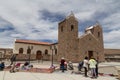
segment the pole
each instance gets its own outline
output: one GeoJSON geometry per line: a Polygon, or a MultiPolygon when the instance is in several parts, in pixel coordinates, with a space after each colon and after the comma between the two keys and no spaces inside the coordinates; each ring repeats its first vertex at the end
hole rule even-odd
{"type": "Polygon", "coordinates": [[[28,47],[29,59],[29,65],[30,63],[31,51],[33,48],[34,47],[30,46],[28,47]]]}
{"type": "Polygon", "coordinates": [[[53,66],[53,48],[52,51],[52,61],[51,66],[53,66]]]}
{"type": "Polygon", "coordinates": [[[32,53],[29,53],[29,65],[30,63],[30,54],[32,53]]]}

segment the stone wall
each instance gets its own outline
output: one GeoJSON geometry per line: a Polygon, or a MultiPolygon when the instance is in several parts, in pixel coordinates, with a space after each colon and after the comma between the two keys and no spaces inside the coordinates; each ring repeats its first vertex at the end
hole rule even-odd
{"type": "Polygon", "coordinates": [[[16,58],[16,60],[29,60],[29,56],[30,56],[30,60],[36,60],[36,55],[34,54],[29,54],[31,55],[27,54],[18,54],[16,58]]]}
{"type": "Polygon", "coordinates": [[[58,61],[60,61],[61,57],[65,57],[66,60],[72,60],[73,61],[74,60],[75,62],[76,57],[73,56],[77,53],[77,40],[76,42],[78,35],[78,22],[74,16],[72,15],[71,15],[63,21],[59,23],[59,27],[58,42],[58,55],[59,53],[58,57],[58,61]]]}
{"type": "Polygon", "coordinates": [[[97,24],[91,29],[90,30],[90,35],[88,32],[88,34],[86,33],[80,36],[80,39],[78,36],[78,22],[74,15],[73,14],[65,18],[65,20],[59,23],[59,27],[58,30],[59,28],[58,32],[59,30],[58,37],[58,60],[62,59],[60,58],[62,57],[66,57],[64,58],[68,61],[77,62],[83,60],[85,56],[89,56],[89,53],[87,52],[91,51],[93,52],[93,56],[97,59],[99,58],[99,61],[104,61],[104,55],[103,51],[104,53],[103,38],[103,34],[101,26],[97,24]]]}
{"type": "Polygon", "coordinates": [[[107,61],[113,61],[120,62],[120,49],[105,49],[104,52],[106,62],[107,61]]]}

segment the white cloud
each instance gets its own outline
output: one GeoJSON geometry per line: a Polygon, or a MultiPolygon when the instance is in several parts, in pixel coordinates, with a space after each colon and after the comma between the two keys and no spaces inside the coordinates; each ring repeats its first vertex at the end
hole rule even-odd
{"type": "Polygon", "coordinates": [[[110,32],[104,34],[105,38],[105,41],[108,42],[119,41],[120,37],[119,38],[120,33],[120,29],[116,30],[114,30],[110,32]],[[116,35],[117,34],[119,35],[116,35]]]}
{"type": "Polygon", "coordinates": [[[110,29],[110,30],[113,29],[120,29],[120,22],[119,24],[120,20],[120,10],[118,13],[114,13],[104,19],[102,22],[104,24],[105,28],[110,29]]]}
{"type": "MultiPolygon", "coordinates": [[[[42,11],[46,10],[50,12],[51,14],[54,13],[58,14],[56,13],[62,14],[67,16],[72,10],[75,14],[75,15],[81,23],[87,21],[92,21],[99,20],[103,27],[103,29],[108,29],[112,31],[107,33],[105,31],[104,35],[105,33],[104,39],[106,43],[105,47],[109,44],[107,44],[109,42],[109,43],[111,45],[116,45],[116,40],[118,45],[119,43],[116,39],[116,37],[120,37],[119,34],[118,30],[120,27],[120,17],[119,4],[120,2],[116,0],[108,0],[110,1],[104,0],[74,0],[76,1],[70,0],[67,1],[63,0],[52,0],[48,1],[44,0],[0,0],[0,24],[0,28],[1,30],[6,27],[5,26],[9,24],[15,30],[4,31],[0,31],[0,37],[4,38],[0,40],[0,44],[4,44],[4,43],[8,42],[8,46],[6,44],[7,48],[9,46],[11,47],[11,43],[10,45],[9,42],[13,42],[14,38],[18,38],[35,39],[39,40],[42,39],[42,40],[44,39],[57,40],[58,34],[57,29],[58,22],[56,21],[52,22],[49,20],[45,20],[41,17],[43,16],[41,12],[42,11]],[[105,13],[106,15],[107,16],[100,14],[98,13],[105,13]],[[105,17],[103,19],[99,19],[103,16],[105,17]],[[111,42],[110,43],[109,40],[110,38],[111,40],[111,42]],[[95,17],[95,16],[100,16],[96,18],[95,17]],[[1,19],[5,19],[3,20],[1,20],[1,19]],[[115,29],[114,30],[114,31],[111,30],[115,29]]],[[[115,47],[117,47],[118,46],[113,46],[115,47]]]]}
{"type": "Polygon", "coordinates": [[[91,18],[91,21],[94,13],[95,12],[90,11],[86,11],[84,12],[80,12],[76,14],[76,16],[79,20],[85,22],[83,21],[90,20],[91,18]]]}
{"type": "Polygon", "coordinates": [[[104,33],[104,39],[105,45],[104,43],[105,47],[110,48],[114,48],[112,49],[118,48],[119,50],[120,47],[118,46],[120,43],[119,39],[120,41],[120,29],[116,30],[114,30],[110,32],[104,33]]]}

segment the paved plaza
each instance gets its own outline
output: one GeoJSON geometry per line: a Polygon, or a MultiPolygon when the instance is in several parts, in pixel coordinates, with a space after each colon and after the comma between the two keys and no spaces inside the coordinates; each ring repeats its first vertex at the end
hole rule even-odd
{"type": "MultiPolygon", "coordinates": [[[[71,74],[72,71],[69,70],[64,72],[64,73],[60,72],[62,71],[56,70],[52,73],[42,73],[26,72],[19,72],[11,73],[8,71],[0,71],[0,80],[93,80],[89,77],[87,77],[87,78],[82,75],[84,74],[74,74],[76,73],[71,74]]],[[[120,64],[116,63],[101,63],[99,66],[102,68],[99,70],[104,70],[102,71],[101,72],[105,71],[103,72],[107,72],[107,71],[105,70],[109,69],[108,70],[111,74],[113,70],[114,71],[116,69],[112,70],[110,66],[120,66],[120,64]]],[[[34,62],[30,63],[34,65],[34,67],[47,68],[49,68],[51,64],[51,62],[46,62],[48,61],[42,63],[41,61],[40,63],[34,62]]],[[[100,76],[95,80],[118,80],[117,77],[107,75],[108,74],[106,73],[106,75],[98,75],[100,76]]],[[[55,66],[58,66],[58,64],[55,64],[55,66]]],[[[74,65],[76,66],[77,64],[75,63],[74,65]]]]}

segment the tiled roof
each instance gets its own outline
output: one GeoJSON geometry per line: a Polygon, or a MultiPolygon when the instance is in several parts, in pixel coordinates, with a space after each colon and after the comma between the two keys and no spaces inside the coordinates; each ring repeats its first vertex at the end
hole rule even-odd
{"type": "Polygon", "coordinates": [[[32,44],[45,45],[51,45],[52,43],[47,42],[43,42],[31,40],[28,40],[16,39],[15,43],[25,43],[32,44]]]}
{"type": "Polygon", "coordinates": [[[12,50],[12,48],[0,48],[0,50],[12,50]]]}

